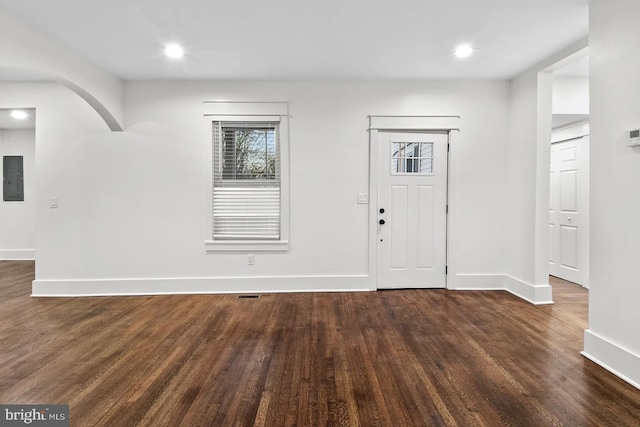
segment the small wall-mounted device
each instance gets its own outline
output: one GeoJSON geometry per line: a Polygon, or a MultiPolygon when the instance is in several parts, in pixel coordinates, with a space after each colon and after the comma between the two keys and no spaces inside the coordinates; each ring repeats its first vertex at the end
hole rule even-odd
{"type": "Polygon", "coordinates": [[[636,146],[640,145],[640,128],[636,129],[632,129],[628,131],[627,132],[627,146],[636,146]]]}
{"type": "Polygon", "coordinates": [[[358,193],[357,196],[357,203],[360,204],[368,204],[368,193],[358,193]]]}

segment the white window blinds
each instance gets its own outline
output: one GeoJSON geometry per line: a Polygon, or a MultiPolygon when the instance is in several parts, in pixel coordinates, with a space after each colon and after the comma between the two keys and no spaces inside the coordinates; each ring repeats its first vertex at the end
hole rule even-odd
{"type": "Polygon", "coordinates": [[[279,122],[230,122],[214,121],[213,129],[213,240],[280,240],[280,165],[279,122]]]}

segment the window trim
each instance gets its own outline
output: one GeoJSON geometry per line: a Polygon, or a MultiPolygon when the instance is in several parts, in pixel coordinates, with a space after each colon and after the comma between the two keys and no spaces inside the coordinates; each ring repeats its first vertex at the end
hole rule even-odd
{"type": "MultiPolygon", "coordinates": [[[[205,114],[205,123],[207,127],[207,155],[206,194],[207,208],[204,245],[206,253],[225,252],[284,252],[289,251],[290,199],[289,167],[289,136],[288,115],[277,114],[271,115],[262,115],[247,114],[241,115],[229,113],[231,114],[205,114]],[[213,240],[213,148],[213,122],[279,122],[280,168],[280,240],[213,240]]],[[[232,107],[229,111],[237,111],[239,104],[247,104],[249,112],[253,103],[233,103],[232,107]]],[[[264,105],[260,103],[263,110],[264,105]]],[[[257,109],[253,111],[262,111],[257,109]]]]}
{"type": "Polygon", "coordinates": [[[254,241],[250,240],[223,240],[205,240],[205,247],[207,252],[272,252],[289,251],[289,242],[284,240],[273,241],[257,240],[254,241]]]}

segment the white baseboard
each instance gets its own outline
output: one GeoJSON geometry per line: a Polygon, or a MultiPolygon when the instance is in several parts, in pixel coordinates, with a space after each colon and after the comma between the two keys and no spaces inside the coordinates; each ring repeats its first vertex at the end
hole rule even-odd
{"type": "MultiPolygon", "coordinates": [[[[193,294],[308,292],[336,292],[375,291],[375,285],[369,275],[355,275],[333,276],[320,276],[243,277],[215,278],[211,277],[197,278],[150,278],[104,279],[54,280],[34,280],[32,286],[32,297],[65,297],[149,295],[193,294]]],[[[551,287],[547,285],[534,286],[507,275],[495,274],[457,274],[450,290],[507,291],[533,304],[551,304],[551,287]]]]}
{"type": "Polygon", "coordinates": [[[475,290],[479,291],[496,290],[506,291],[534,305],[553,304],[552,295],[552,289],[550,285],[533,285],[505,274],[456,274],[454,281],[449,287],[450,290],[458,290],[462,291],[475,290]]]}
{"type": "Polygon", "coordinates": [[[640,355],[636,354],[629,350],[620,346],[588,329],[584,333],[584,351],[581,352],[582,355],[640,390],[640,355]]]}
{"type": "Polygon", "coordinates": [[[13,250],[0,250],[0,260],[35,260],[35,249],[15,249],[13,250]]]}
{"type": "Polygon", "coordinates": [[[203,278],[147,278],[115,279],[77,280],[35,280],[32,284],[32,297],[72,297],[95,296],[129,296],[183,294],[264,293],[301,292],[339,292],[372,291],[372,281],[368,275],[338,276],[330,276],[303,276],[257,277],[203,278]]]}
{"type": "Polygon", "coordinates": [[[453,290],[506,290],[505,285],[505,275],[501,274],[455,274],[454,283],[451,283],[448,289],[453,290]]]}
{"type": "Polygon", "coordinates": [[[550,285],[534,285],[508,275],[505,275],[505,287],[508,292],[535,305],[540,305],[553,304],[552,295],[552,289],[550,285]]]}

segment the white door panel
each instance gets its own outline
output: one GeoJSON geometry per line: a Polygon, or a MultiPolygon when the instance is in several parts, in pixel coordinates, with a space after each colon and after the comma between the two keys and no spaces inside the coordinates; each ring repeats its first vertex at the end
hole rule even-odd
{"type": "Polygon", "coordinates": [[[391,256],[390,269],[406,269],[407,265],[408,228],[408,188],[405,184],[404,186],[391,186],[391,200],[388,208],[389,225],[391,232],[388,239],[391,250],[391,256]]]}
{"type": "MultiPolygon", "coordinates": [[[[557,185],[553,185],[555,184],[556,177],[557,175],[553,170],[550,174],[550,193],[549,208],[551,212],[555,211],[557,209],[556,202],[558,197],[557,194],[557,185]]],[[[553,169],[553,165],[552,163],[552,167],[553,169]]]]}
{"type": "Polygon", "coordinates": [[[576,227],[563,225],[561,228],[561,267],[573,269],[577,271],[578,265],[578,228],[576,227]]]}
{"type": "Polygon", "coordinates": [[[556,255],[555,234],[555,225],[553,224],[549,224],[549,260],[551,265],[554,265],[556,262],[556,255]]]}
{"type": "Polygon", "coordinates": [[[416,220],[417,224],[417,269],[434,269],[434,257],[435,253],[434,242],[436,238],[434,227],[435,215],[434,216],[435,195],[434,186],[418,186],[417,216],[416,220]]]}
{"type": "Polygon", "coordinates": [[[561,182],[560,194],[561,200],[561,210],[566,213],[573,213],[577,212],[577,170],[565,170],[560,172],[561,182]]]}
{"type": "Polygon", "coordinates": [[[446,231],[447,151],[448,133],[384,132],[379,132],[378,211],[385,210],[377,218],[385,223],[378,226],[377,251],[378,288],[437,288],[446,286],[446,231]]]}
{"type": "Polygon", "coordinates": [[[570,147],[561,147],[560,150],[560,154],[561,162],[564,163],[577,160],[577,149],[574,145],[570,147]]]}
{"type": "Polygon", "coordinates": [[[549,268],[550,274],[588,287],[588,255],[589,251],[588,208],[588,168],[589,148],[589,136],[553,144],[551,148],[550,200],[549,223],[549,268]]]}

